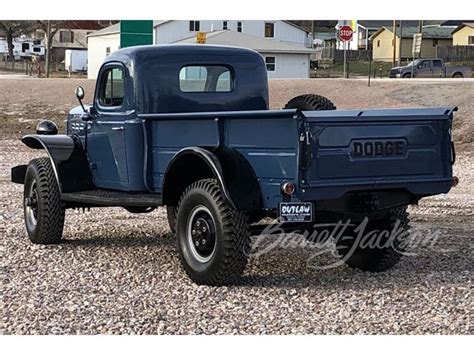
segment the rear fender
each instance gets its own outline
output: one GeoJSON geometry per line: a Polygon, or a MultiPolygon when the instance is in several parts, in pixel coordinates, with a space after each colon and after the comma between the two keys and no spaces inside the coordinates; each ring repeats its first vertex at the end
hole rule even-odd
{"type": "Polygon", "coordinates": [[[239,153],[227,148],[221,148],[210,150],[200,147],[189,147],[183,149],[175,155],[168,166],[164,179],[163,188],[163,204],[168,205],[176,206],[181,195],[185,188],[195,181],[205,178],[215,178],[221,186],[224,199],[233,207],[240,211],[249,211],[261,209],[262,204],[260,187],[250,164],[239,153]]]}

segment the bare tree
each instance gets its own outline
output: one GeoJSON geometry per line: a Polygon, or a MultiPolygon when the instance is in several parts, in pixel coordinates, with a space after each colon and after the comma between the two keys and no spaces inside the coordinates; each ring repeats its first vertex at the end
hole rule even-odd
{"type": "Polygon", "coordinates": [[[30,32],[35,29],[36,23],[35,21],[11,21],[0,21],[0,33],[6,37],[8,49],[8,58],[12,63],[12,68],[14,68],[13,39],[22,35],[30,32]]]}
{"type": "Polygon", "coordinates": [[[49,77],[50,72],[51,50],[53,42],[53,39],[56,34],[64,25],[65,21],[53,20],[42,20],[37,22],[38,27],[44,31],[45,35],[45,58],[46,64],[45,62],[46,77],[49,77]]]}

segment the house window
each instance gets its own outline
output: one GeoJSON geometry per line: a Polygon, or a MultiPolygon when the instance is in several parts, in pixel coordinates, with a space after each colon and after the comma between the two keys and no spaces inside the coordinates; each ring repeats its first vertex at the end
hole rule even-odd
{"type": "Polygon", "coordinates": [[[228,21],[223,21],[223,30],[227,30],[228,28],[228,21]]]}
{"type": "Polygon", "coordinates": [[[377,47],[380,47],[380,40],[377,40],[377,47]]]}
{"type": "Polygon", "coordinates": [[[264,36],[267,38],[274,38],[274,29],[275,25],[274,23],[266,22],[265,25],[265,31],[264,36]]]}
{"type": "Polygon", "coordinates": [[[239,21],[237,23],[237,32],[242,32],[242,23],[243,22],[239,21]]]}
{"type": "Polygon", "coordinates": [[[106,47],[106,56],[109,56],[111,52],[111,47],[106,47]]]}
{"type": "Polygon", "coordinates": [[[433,48],[434,47],[438,46],[438,39],[433,39],[432,46],[433,44],[433,48]]]}
{"type": "Polygon", "coordinates": [[[228,92],[232,91],[233,85],[233,78],[230,70],[226,66],[212,65],[203,66],[189,65],[181,68],[179,75],[179,80],[180,90],[183,92],[228,92]]]}
{"type": "Polygon", "coordinates": [[[74,35],[73,31],[66,30],[64,31],[60,31],[60,43],[73,43],[74,41],[74,35]]]}
{"type": "Polygon", "coordinates": [[[115,67],[106,70],[102,77],[103,79],[101,87],[100,96],[100,103],[102,106],[113,107],[121,106],[123,102],[124,95],[123,94],[123,71],[121,67],[115,67]]]}
{"type": "Polygon", "coordinates": [[[200,21],[189,21],[189,31],[193,32],[197,32],[200,31],[200,21]]]}
{"type": "Polygon", "coordinates": [[[474,45],[474,36],[468,36],[468,44],[470,45],[474,45]]]}
{"type": "Polygon", "coordinates": [[[265,57],[266,68],[268,72],[269,71],[274,72],[275,70],[275,57],[271,56],[269,57],[265,57]]]}

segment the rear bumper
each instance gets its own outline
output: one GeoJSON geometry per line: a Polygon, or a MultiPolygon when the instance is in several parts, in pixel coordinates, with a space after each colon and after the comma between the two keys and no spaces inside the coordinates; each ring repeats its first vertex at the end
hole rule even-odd
{"type": "Polygon", "coordinates": [[[329,199],[335,199],[342,198],[345,194],[354,192],[388,191],[401,190],[406,191],[415,196],[421,197],[450,192],[449,191],[453,185],[453,177],[439,179],[407,180],[393,180],[387,181],[375,180],[368,182],[361,183],[360,181],[326,182],[319,184],[311,184],[303,187],[302,185],[296,196],[302,201],[313,201],[329,199]]]}
{"type": "Polygon", "coordinates": [[[21,165],[11,168],[11,180],[13,183],[24,184],[25,177],[27,168],[27,165],[21,165]]]}

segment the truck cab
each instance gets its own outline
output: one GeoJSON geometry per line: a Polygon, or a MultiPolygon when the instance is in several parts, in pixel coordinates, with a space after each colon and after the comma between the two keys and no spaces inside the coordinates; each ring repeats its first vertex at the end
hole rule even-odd
{"type": "Polygon", "coordinates": [[[368,271],[383,271],[397,264],[409,228],[406,207],[424,197],[447,192],[458,180],[451,175],[455,157],[451,134],[454,107],[372,110],[340,110],[327,98],[314,94],[301,95],[291,99],[283,109],[269,110],[266,65],[260,54],[245,48],[202,45],[168,45],[164,46],[141,46],[119,50],[108,57],[100,69],[92,104],[83,105],[83,88],[75,90],[80,105],[69,112],[65,134],[58,134],[54,122],[39,122],[37,133],[24,136],[21,141],[32,149],[44,149],[48,156],[12,169],[12,182],[24,184],[24,210],[27,233],[32,242],[42,244],[60,243],[66,208],[122,207],[133,213],[148,213],[161,206],[166,206],[170,229],[176,234],[183,269],[198,284],[225,285],[242,273],[247,261],[251,235],[276,226],[283,232],[298,231],[309,239],[317,232],[319,224],[340,221],[364,222],[369,230],[401,228],[403,237],[377,250],[366,250],[358,245],[356,231],[337,243],[343,259],[349,266],[368,271]]]}

